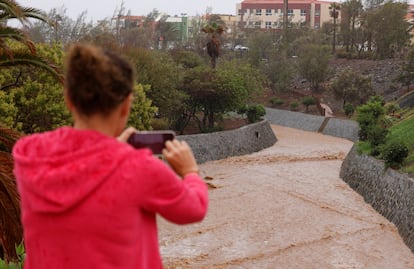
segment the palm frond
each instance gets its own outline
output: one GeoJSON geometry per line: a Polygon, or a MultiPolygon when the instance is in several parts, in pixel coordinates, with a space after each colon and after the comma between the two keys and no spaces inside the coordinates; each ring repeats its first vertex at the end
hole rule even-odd
{"type": "Polygon", "coordinates": [[[62,70],[57,66],[47,61],[43,58],[39,56],[31,54],[27,52],[23,51],[14,51],[14,55],[12,59],[4,55],[0,55],[0,67],[13,67],[17,65],[21,65],[32,66],[38,67],[48,72],[56,78],[63,84],[63,77],[62,70]]]}
{"type": "Polygon", "coordinates": [[[19,204],[20,200],[13,174],[13,159],[11,153],[12,148],[15,143],[21,136],[18,132],[8,128],[0,126],[0,205],[0,252],[4,255],[3,259],[7,261],[13,261],[19,259],[15,249],[15,246],[21,243],[23,235],[22,226],[20,220],[20,209],[19,204]]]}
{"type": "Polygon", "coordinates": [[[5,16],[4,19],[11,18],[16,18],[23,22],[24,20],[22,17],[23,12],[21,8],[15,1],[11,0],[0,0],[0,10],[3,10],[2,15],[5,16]]]}
{"type": "MultiPolygon", "coordinates": [[[[4,27],[0,29],[0,40],[11,39],[22,43],[25,44],[32,54],[35,54],[36,52],[35,46],[33,42],[27,37],[26,33],[19,29],[14,28],[10,27],[4,27]]],[[[2,41],[0,45],[0,49],[4,48],[5,50],[7,47],[7,43],[2,41]]],[[[13,55],[10,56],[13,57],[13,55]]]]}
{"type": "Polygon", "coordinates": [[[13,178],[6,174],[0,171],[0,227],[3,227],[0,231],[0,247],[1,251],[4,255],[4,259],[7,261],[14,261],[18,259],[16,251],[15,246],[22,242],[23,234],[22,226],[20,220],[19,196],[17,190],[16,184],[13,178]]]}
{"type": "MultiPolygon", "coordinates": [[[[0,126],[0,144],[4,145],[9,152],[11,152],[11,150],[18,138],[19,139],[21,136],[21,134],[17,132],[12,129],[0,126]]],[[[0,156],[1,158],[1,154],[0,156]]]]}
{"type": "Polygon", "coordinates": [[[47,22],[47,18],[46,13],[39,9],[28,7],[24,7],[14,1],[8,0],[0,0],[0,10],[4,11],[0,14],[0,20],[17,19],[23,24],[23,23],[27,22],[31,18],[39,20],[45,22],[47,22]]]}

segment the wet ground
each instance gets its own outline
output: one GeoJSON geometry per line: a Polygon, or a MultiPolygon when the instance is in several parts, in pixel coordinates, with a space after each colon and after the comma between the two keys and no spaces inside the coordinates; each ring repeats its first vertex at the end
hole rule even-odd
{"type": "Polygon", "coordinates": [[[272,147],[253,154],[206,163],[201,166],[203,175],[210,186],[210,205],[208,215],[202,223],[185,226],[172,225],[163,220],[159,220],[160,246],[165,268],[243,268],[342,269],[405,269],[414,268],[414,255],[403,242],[394,225],[389,222],[362,200],[364,199],[339,178],[339,170],[342,162],[352,145],[351,141],[279,126],[273,126],[278,142],[272,147]]]}

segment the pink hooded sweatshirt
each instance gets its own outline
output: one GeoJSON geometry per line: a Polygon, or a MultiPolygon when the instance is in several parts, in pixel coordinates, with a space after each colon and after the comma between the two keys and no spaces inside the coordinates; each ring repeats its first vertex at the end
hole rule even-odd
{"type": "Polygon", "coordinates": [[[162,268],[157,236],[156,213],[170,221],[179,224],[184,224],[201,221],[207,213],[208,194],[206,185],[197,174],[189,174],[182,180],[163,162],[154,157],[149,150],[136,150],[129,145],[95,131],[74,129],[69,127],[63,127],[54,131],[28,136],[18,141],[13,150],[15,165],[14,170],[21,199],[22,219],[26,252],[25,269],[67,269],[94,268],[99,269],[162,268]]]}

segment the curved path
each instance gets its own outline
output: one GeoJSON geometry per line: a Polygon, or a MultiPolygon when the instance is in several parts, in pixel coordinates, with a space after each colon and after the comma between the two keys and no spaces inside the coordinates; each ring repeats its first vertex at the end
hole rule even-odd
{"type": "Polygon", "coordinates": [[[352,145],[351,141],[279,126],[272,126],[279,141],[273,146],[254,154],[206,163],[201,166],[202,172],[210,186],[210,207],[206,219],[201,223],[185,226],[172,225],[161,219],[159,220],[160,246],[165,268],[247,268],[354,269],[400,269],[414,268],[414,255],[403,242],[394,226],[364,202],[365,201],[338,177],[341,164],[352,145]]]}

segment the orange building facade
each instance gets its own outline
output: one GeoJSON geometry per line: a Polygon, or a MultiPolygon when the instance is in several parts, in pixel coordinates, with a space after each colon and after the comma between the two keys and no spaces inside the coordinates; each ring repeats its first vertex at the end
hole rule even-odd
{"type": "MultiPolygon", "coordinates": [[[[246,28],[265,29],[282,29],[283,25],[284,0],[245,0],[238,4],[237,5],[237,21],[246,28]]],[[[288,13],[289,23],[296,24],[300,24],[308,27],[312,29],[317,29],[321,27],[323,23],[332,21],[329,8],[333,2],[313,0],[288,0],[288,13]]]]}

